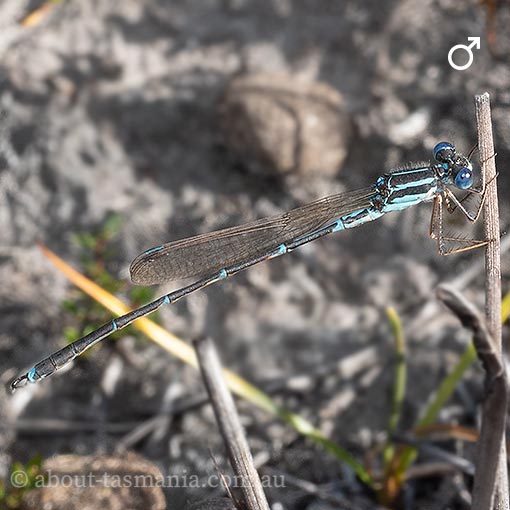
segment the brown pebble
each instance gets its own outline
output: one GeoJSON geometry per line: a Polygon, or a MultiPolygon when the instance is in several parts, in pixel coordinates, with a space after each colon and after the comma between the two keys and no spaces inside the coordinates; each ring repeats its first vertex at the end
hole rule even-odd
{"type": "Polygon", "coordinates": [[[166,502],[162,487],[164,479],[158,468],[143,458],[132,453],[125,455],[112,456],[100,455],[95,456],[59,455],[46,460],[43,464],[43,471],[46,475],[46,480],[35,489],[28,491],[23,497],[23,508],[30,509],[75,510],[123,510],[129,508],[142,508],[146,510],[165,510],[166,502]]]}
{"type": "Polygon", "coordinates": [[[307,177],[331,177],[337,173],[346,157],[351,133],[351,124],[341,94],[326,83],[299,80],[294,76],[258,74],[238,77],[230,82],[219,105],[220,124],[227,147],[251,170],[268,174],[285,175],[292,172],[307,177]]]}

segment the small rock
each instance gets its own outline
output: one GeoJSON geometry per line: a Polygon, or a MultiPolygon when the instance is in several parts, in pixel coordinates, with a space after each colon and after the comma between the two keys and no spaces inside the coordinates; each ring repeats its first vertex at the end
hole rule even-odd
{"type": "Polygon", "coordinates": [[[241,159],[250,169],[267,174],[285,175],[294,172],[302,176],[313,177],[319,176],[330,177],[336,174],[346,157],[351,133],[351,125],[342,97],[339,92],[325,83],[301,81],[294,76],[259,74],[234,78],[227,88],[219,107],[220,125],[228,148],[241,159]]]}
{"type": "Polygon", "coordinates": [[[166,500],[161,487],[163,476],[157,467],[138,455],[130,453],[122,456],[109,456],[101,455],[95,456],[61,455],[46,460],[43,464],[43,470],[48,477],[41,486],[26,493],[23,500],[23,508],[30,509],[75,510],[122,510],[128,508],[142,508],[146,510],[166,510],[166,500]]]}

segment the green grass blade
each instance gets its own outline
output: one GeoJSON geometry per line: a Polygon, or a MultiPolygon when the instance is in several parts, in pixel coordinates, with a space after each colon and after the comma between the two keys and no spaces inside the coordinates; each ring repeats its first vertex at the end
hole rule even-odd
{"type": "MultiPolygon", "coordinates": [[[[440,411],[444,405],[451,397],[458,383],[462,378],[467,369],[472,365],[477,358],[476,350],[471,342],[465,350],[452,372],[445,377],[441,383],[434,397],[417,423],[416,427],[429,425],[435,422],[440,411]]],[[[399,468],[400,475],[405,472],[416,458],[417,452],[415,448],[407,447],[403,451],[399,468]]],[[[502,301],[502,323],[506,322],[510,315],[510,292],[505,295],[502,301]]]]}
{"type": "Polygon", "coordinates": [[[383,457],[385,466],[388,466],[394,454],[394,445],[391,438],[395,431],[400,420],[402,408],[405,397],[407,378],[406,347],[406,343],[400,318],[393,307],[386,308],[386,314],[390,323],[394,339],[395,358],[394,381],[391,407],[391,411],[388,423],[387,432],[388,439],[384,449],[383,457]]]}

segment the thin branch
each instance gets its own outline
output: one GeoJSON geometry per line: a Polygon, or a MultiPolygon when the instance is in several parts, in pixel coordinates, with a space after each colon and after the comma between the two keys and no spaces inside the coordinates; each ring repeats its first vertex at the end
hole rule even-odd
{"type": "Polygon", "coordinates": [[[501,355],[501,297],[500,239],[499,213],[495,159],[496,155],[493,142],[489,96],[486,92],[480,96],[476,96],[476,115],[479,134],[479,140],[478,145],[480,153],[480,159],[486,182],[489,183],[486,190],[484,210],[484,225],[485,239],[489,241],[486,250],[486,316],[487,326],[497,352],[501,355]]]}
{"type": "Polygon", "coordinates": [[[476,462],[472,509],[480,510],[490,510],[495,492],[495,483],[497,479],[502,438],[504,438],[506,417],[507,389],[504,367],[500,357],[500,353],[496,348],[484,321],[476,308],[459,292],[452,287],[444,285],[438,288],[437,293],[439,298],[459,319],[464,326],[473,332],[473,342],[479,358],[482,363],[486,373],[486,383],[481,432],[476,462]]]}
{"type": "Polygon", "coordinates": [[[269,506],[263,490],[261,482],[254,465],[252,456],[241,424],[236,410],[234,401],[223,377],[223,372],[217,352],[212,341],[208,339],[203,339],[193,342],[204,382],[211,401],[219,428],[228,451],[232,467],[236,475],[236,479],[240,480],[246,504],[249,510],[269,510],[269,506]]]}
{"type": "MultiPolygon", "coordinates": [[[[484,211],[484,227],[485,239],[489,242],[486,248],[486,271],[485,290],[486,322],[493,348],[501,363],[502,353],[501,304],[500,231],[495,156],[492,128],[490,102],[489,93],[475,96],[475,105],[478,134],[478,145],[480,153],[480,159],[485,178],[485,183],[489,183],[486,192],[484,211]]],[[[503,434],[501,440],[501,447],[494,499],[494,508],[501,510],[509,510],[508,479],[506,456],[506,446],[503,434]]],[[[478,492],[482,493],[483,489],[476,476],[473,491],[473,508],[479,509],[488,508],[480,505],[477,499],[478,492]]],[[[483,445],[484,437],[492,434],[491,425],[484,416],[482,421],[481,440],[480,445],[483,445]]],[[[483,464],[479,468],[484,469],[483,464]]]]}

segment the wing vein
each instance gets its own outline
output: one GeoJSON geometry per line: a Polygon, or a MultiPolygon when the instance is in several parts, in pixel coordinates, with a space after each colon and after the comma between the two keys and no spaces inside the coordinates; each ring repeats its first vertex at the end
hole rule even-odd
{"type": "Polygon", "coordinates": [[[373,187],[361,190],[329,196],[274,217],[264,218],[245,224],[170,242],[141,254],[132,263],[130,269],[132,281],[137,284],[148,285],[213,273],[227,267],[244,263],[261,256],[280,245],[284,244],[333,222],[346,214],[369,206],[374,193],[373,187]]]}

